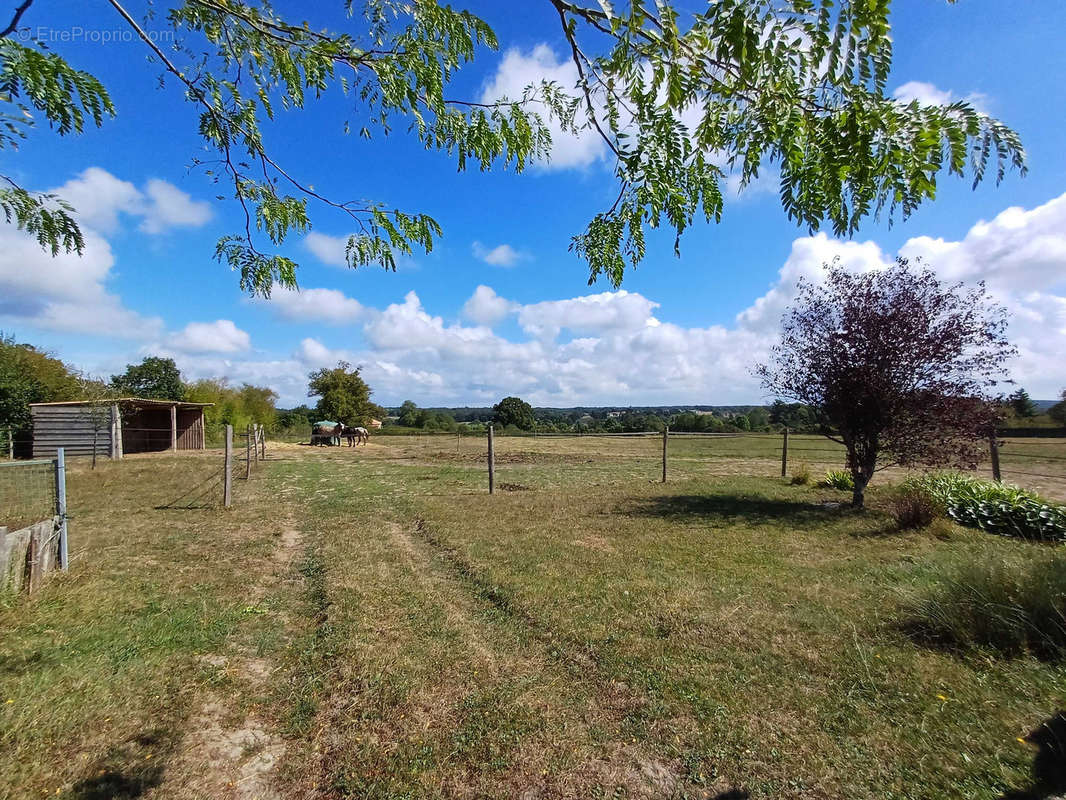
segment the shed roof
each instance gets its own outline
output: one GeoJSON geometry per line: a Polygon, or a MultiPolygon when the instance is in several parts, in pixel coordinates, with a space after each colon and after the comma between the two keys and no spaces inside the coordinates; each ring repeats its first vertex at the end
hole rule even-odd
{"type": "Polygon", "coordinates": [[[101,404],[122,403],[142,407],[163,407],[167,408],[174,406],[181,408],[201,408],[213,406],[213,403],[199,403],[180,401],[125,397],[94,400],[65,401],[44,403],[31,403],[29,407],[56,406],[72,406],[101,404]]]}

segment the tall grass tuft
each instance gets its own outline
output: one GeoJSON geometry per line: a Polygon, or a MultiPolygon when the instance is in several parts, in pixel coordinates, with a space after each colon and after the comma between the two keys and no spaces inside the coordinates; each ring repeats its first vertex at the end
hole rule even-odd
{"type": "Polygon", "coordinates": [[[791,474],[791,485],[806,485],[810,483],[812,479],[812,475],[810,467],[806,462],[802,462],[791,474]]]}
{"type": "Polygon", "coordinates": [[[912,603],[908,609],[905,627],[919,641],[957,649],[984,648],[1013,656],[1029,653],[1046,660],[1066,660],[1066,551],[1056,550],[1022,562],[973,560],[949,569],[925,595],[912,603]]]}
{"type": "Polygon", "coordinates": [[[938,512],[938,506],[928,494],[911,488],[901,488],[892,494],[889,501],[891,513],[900,530],[908,530],[924,528],[931,524],[938,512]]]}

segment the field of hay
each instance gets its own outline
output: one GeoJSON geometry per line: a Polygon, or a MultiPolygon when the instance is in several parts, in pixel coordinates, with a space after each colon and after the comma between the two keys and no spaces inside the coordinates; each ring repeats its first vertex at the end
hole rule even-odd
{"type": "MultiPolygon", "coordinates": [[[[661,484],[661,438],[497,438],[497,494],[487,495],[483,438],[375,436],[365,448],[324,448],[277,443],[249,481],[238,481],[231,510],[206,501],[181,509],[174,500],[216,485],[219,453],[147,456],[70,469],[72,567],[35,596],[0,606],[0,798],[592,798],[983,798],[1041,796],[1057,786],[1035,731],[1066,706],[1066,669],[1062,664],[989,652],[934,649],[911,639],[901,622],[908,602],[946,565],[966,557],[1013,562],[1038,557],[1048,548],[946,525],[900,533],[884,509],[886,487],[900,473],[878,475],[865,514],[842,507],[846,494],[780,478],[779,437],[671,438],[668,483],[661,484]]],[[[843,460],[826,440],[792,436],[793,467],[806,460],[814,477],[843,460]]],[[[1056,444],[1027,445],[1045,460],[1003,457],[1005,478],[1024,464],[1056,476],[1056,444]]],[[[1062,491],[1062,478],[1050,478],[1044,492],[1062,491]]]]}

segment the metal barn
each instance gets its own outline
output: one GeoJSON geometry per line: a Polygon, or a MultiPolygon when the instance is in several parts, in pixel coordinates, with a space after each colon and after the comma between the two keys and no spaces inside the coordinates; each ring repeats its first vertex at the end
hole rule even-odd
{"type": "Polygon", "coordinates": [[[205,443],[204,408],[213,404],[134,398],[123,398],[113,400],[46,403],[30,404],[33,423],[33,458],[54,458],[57,447],[63,447],[67,456],[90,455],[106,456],[117,459],[126,454],[183,450],[204,450],[205,443]]]}

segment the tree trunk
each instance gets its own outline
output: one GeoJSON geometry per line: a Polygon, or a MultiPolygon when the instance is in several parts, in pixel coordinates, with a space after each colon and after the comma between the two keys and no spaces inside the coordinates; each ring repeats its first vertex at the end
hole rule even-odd
{"type": "Polygon", "coordinates": [[[859,509],[864,508],[864,493],[870,479],[858,470],[854,470],[852,474],[854,484],[853,489],[852,507],[859,509]]]}

